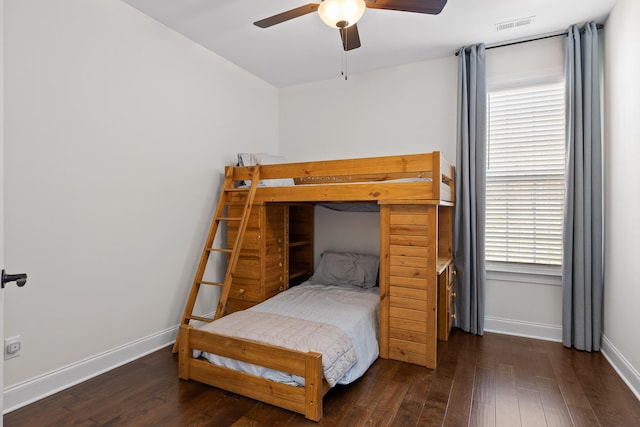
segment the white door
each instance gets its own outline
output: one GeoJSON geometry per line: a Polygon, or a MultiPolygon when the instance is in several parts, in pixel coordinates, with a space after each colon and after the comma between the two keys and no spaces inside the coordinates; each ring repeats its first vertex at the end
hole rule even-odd
{"type": "MultiPolygon", "coordinates": [[[[4,172],[4,77],[4,40],[3,36],[5,27],[4,22],[4,0],[0,0],[0,30],[0,59],[0,153],[0,269],[4,267],[4,172]]],[[[3,425],[2,416],[4,412],[3,403],[4,385],[3,381],[4,365],[4,356],[0,357],[0,427],[3,425]]],[[[0,288],[0,342],[4,348],[4,289],[0,288]]]]}

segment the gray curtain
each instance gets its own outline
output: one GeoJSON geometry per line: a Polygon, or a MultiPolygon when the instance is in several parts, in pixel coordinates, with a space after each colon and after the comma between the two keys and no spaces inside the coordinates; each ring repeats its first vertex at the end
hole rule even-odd
{"type": "Polygon", "coordinates": [[[575,26],[570,26],[565,43],[565,73],[567,92],[567,172],[563,245],[563,345],[581,350],[599,351],[601,342],[603,290],[604,286],[603,261],[603,202],[602,147],[600,86],[601,82],[601,62],[597,26],[593,23],[588,23],[582,32],[575,26]]]}
{"type": "Polygon", "coordinates": [[[482,335],[484,331],[485,279],[485,253],[484,249],[485,231],[486,143],[486,96],[485,45],[482,44],[463,48],[459,51],[458,80],[458,105],[456,169],[456,203],[454,213],[454,261],[456,269],[456,325],[467,332],[482,335]]]}

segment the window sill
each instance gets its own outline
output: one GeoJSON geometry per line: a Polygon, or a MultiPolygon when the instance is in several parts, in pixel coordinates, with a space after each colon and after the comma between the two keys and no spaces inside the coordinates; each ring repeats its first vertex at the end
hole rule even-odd
{"type": "Polygon", "coordinates": [[[561,286],[562,284],[561,266],[538,265],[511,263],[486,262],[486,279],[497,281],[522,282],[526,283],[537,284],[561,286]]]}

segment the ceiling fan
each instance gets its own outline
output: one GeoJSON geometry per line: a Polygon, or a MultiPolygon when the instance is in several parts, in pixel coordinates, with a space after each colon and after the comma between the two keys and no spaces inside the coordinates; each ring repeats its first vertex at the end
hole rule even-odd
{"type": "Polygon", "coordinates": [[[321,3],[310,3],[272,16],[255,22],[254,25],[265,28],[317,11],[322,19],[326,24],[339,30],[344,51],[352,50],[361,46],[358,30],[356,24],[364,12],[365,8],[382,9],[428,14],[439,14],[446,4],[448,0],[322,0],[321,3]]]}

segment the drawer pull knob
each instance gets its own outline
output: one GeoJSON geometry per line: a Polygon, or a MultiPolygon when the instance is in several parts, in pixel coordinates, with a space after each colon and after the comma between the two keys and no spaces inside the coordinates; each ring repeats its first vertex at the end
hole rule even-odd
{"type": "Polygon", "coordinates": [[[245,289],[242,288],[238,290],[238,292],[241,296],[242,295],[245,293],[245,289]]]}
{"type": "Polygon", "coordinates": [[[456,298],[457,295],[456,292],[452,292],[451,295],[452,298],[456,298]]]}
{"type": "Polygon", "coordinates": [[[283,291],[284,289],[283,285],[282,287],[281,285],[278,289],[279,291],[283,291]]]}
{"type": "Polygon", "coordinates": [[[452,313],[451,315],[451,319],[454,320],[456,317],[455,313],[452,313]]]}

